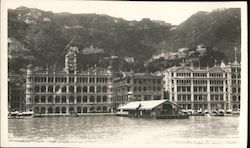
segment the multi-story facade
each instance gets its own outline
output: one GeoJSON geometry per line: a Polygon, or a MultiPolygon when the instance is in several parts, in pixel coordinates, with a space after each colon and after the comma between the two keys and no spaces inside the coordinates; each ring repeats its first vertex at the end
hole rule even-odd
{"type": "Polygon", "coordinates": [[[165,85],[164,86],[165,90],[169,92],[170,97],[170,101],[174,102],[181,106],[185,109],[194,109],[198,110],[199,108],[210,110],[214,110],[218,108],[222,108],[225,109],[229,108],[229,99],[228,97],[230,93],[230,85],[228,77],[229,77],[228,72],[220,67],[219,66],[215,66],[211,68],[202,69],[198,68],[190,67],[183,66],[177,67],[173,67],[168,69],[163,72],[165,85]]]}
{"type": "Polygon", "coordinates": [[[111,67],[106,69],[102,68],[93,67],[81,72],[77,71],[76,57],[77,53],[77,47],[71,47],[65,57],[65,66],[64,70],[58,71],[55,66],[52,68],[48,68],[43,71],[33,71],[32,65],[28,65],[27,69],[26,88],[26,110],[28,111],[32,110],[36,113],[43,114],[62,114],[79,113],[77,114],[92,112],[111,112],[112,84],[112,76],[111,67]]]}
{"type": "Polygon", "coordinates": [[[229,76],[228,77],[230,84],[229,104],[231,109],[233,110],[237,110],[240,109],[240,104],[241,82],[241,66],[239,62],[238,62],[236,57],[235,56],[235,61],[232,63],[227,64],[229,65],[225,65],[223,62],[221,65],[222,68],[228,71],[229,76]]]}
{"type": "Polygon", "coordinates": [[[131,72],[133,73],[123,73],[123,76],[119,78],[114,79],[113,84],[113,101],[114,108],[116,108],[120,105],[127,102],[134,101],[155,100],[159,100],[163,99],[163,85],[162,76],[158,76],[154,74],[146,73],[135,73],[131,72]]]}
{"type": "Polygon", "coordinates": [[[210,68],[208,67],[203,69],[190,66],[188,67],[184,65],[177,67],[172,67],[162,72],[164,76],[164,87],[165,91],[169,92],[170,101],[174,102],[181,106],[185,109],[193,109],[197,110],[201,108],[206,109],[210,111],[217,109],[231,109],[236,110],[240,108],[240,76],[240,63],[238,63],[236,59],[232,64],[226,65],[223,62],[220,67],[216,65],[210,68]]]}
{"type": "Polygon", "coordinates": [[[8,110],[11,111],[24,111],[25,109],[25,77],[19,74],[9,73],[8,78],[8,110]]]}

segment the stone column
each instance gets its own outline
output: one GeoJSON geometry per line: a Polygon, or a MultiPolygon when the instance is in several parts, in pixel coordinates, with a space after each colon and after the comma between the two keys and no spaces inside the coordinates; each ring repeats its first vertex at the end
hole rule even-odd
{"type": "MultiPolygon", "coordinates": [[[[207,98],[208,104],[207,105],[208,111],[211,111],[211,104],[210,91],[210,81],[211,80],[207,79],[207,98]]],[[[208,73],[207,75],[209,75],[208,73]]]]}

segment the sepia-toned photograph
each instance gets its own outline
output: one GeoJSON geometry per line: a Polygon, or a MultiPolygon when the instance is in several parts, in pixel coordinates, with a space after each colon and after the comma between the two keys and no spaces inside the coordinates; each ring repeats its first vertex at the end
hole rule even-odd
{"type": "Polygon", "coordinates": [[[1,97],[1,147],[139,147],[228,147],[243,148],[247,146],[247,109],[248,105],[247,78],[248,74],[247,65],[247,5],[243,2],[147,2],[115,1],[45,0],[41,1],[35,0],[3,0],[1,4],[1,97]]]}

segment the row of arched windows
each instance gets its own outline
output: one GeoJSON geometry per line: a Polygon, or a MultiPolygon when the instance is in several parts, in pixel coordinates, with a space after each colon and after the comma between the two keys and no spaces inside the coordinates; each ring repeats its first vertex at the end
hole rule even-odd
{"type": "Polygon", "coordinates": [[[58,107],[52,108],[54,107],[48,107],[46,110],[46,107],[36,107],[34,108],[34,112],[37,114],[43,114],[48,113],[46,114],[59,113],[65,114],[68,113],[82,113],[95,112],[93,111],[98,112],[106,112],[108,111],[108,107],[106,106],[98,106],[94,107],[94,106],[89,107],[85,106],[83,107],[77,106],[79,107],[74,108],[76,107],[70,107],[69,106],[68,111],[67,113],[67,108],[65,107],[58,107]]]}
{"type": "MultiPolygon", "coordinates": [[[[75,87],[73,86],[69,86],[68,88],[68,92],[73,93],[75,92],[80,93],[94,92],[101,93],[101,92],[103,93],[107,93],[108,88],[106,87],[108,86],[96,86],[96,89],[95,86],[82,86],[84,87],[80,86],[77,86],[75,91],[75,87]]],[[[55,86],[55,92],[59,92],[66,93],[67,91],[67,87],[65,86],[55,86]]],[[[46,86],[35,86],[34,91],[37,92],[46,92],[46,86]]],[[[48,86],[47,92],[48,90],[48,92],[52,92],[54,91],[54,87],[52,86],[48,86]]]]}
{"type": "Polygon", "coordinates": [[[70,96],[69,95],[68,100],[67,102],[67,97],[65,96],[56,96],[55,99],[53,96],[49,96],[47,97],[43,96],[39,97],[40,96],[35,96],[34,102],[37,103],[46,103],[46,97],[47,99],[47,103],[52,103],[53,101],[53,97],[55,103],[75,103],[76,100],[76,103],[79,103],[94,102],[92,103],[97,102],[107,102],[107,96],[89,96],[91,97],[85,96],[78,96],[75,98],[74,96],[70,96]]]}

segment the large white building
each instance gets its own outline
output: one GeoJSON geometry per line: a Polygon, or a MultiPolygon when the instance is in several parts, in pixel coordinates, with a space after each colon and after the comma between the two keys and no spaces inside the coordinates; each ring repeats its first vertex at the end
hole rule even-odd
{"type": "Polygon", "coordinates": [[[217,65],[213,67],[208,67],[203,69],[190,66],[188,67],[184,65],[177,67],[173,67],[169,68],[162,72],[164,76],[164,87],[165,91],[169,92],[169,100],[176,103],[181,106],[185,109],[195,109],[197,110],[201,108],[206,109],[210,111],[221,108],[226,110],[227,109],[231,109],[236,110],[240,108],[240,62],[239,64],[236,59],[232,64],[227,65],[223,64],[221,66],[217,65]]]}
{"type": "Polygon", "coordinates": [[[26,111],[33,111],[38,114],[68,114],[75,113],[82,114],[92,112],[111,112],[112,84],[112,73],[110,68],[105,69],[103,68],[92,67],[85,71],[77,71],[77,48],[73,48],[71,47],[65,57],[65,66],[64,70],[58,70],[55,66],[51,69],[47,68],[47,70],[35,71],[31,64],[27,67],[26,90],[26,111]]]}

